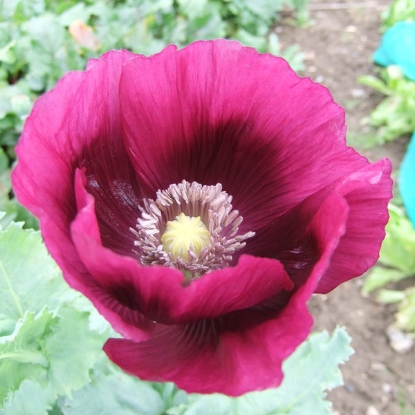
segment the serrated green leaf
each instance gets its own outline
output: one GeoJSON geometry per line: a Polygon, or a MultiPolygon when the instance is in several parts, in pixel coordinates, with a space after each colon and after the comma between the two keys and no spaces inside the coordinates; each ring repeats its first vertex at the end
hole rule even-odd
{"type": "Polygon", "coordinates": [[[24,379],[38,380],[44,376],[48,368],[49,363],[42,349],[42,345],[41,340],[50,333],[50,326],[58,321],[46,308],[41,314],[35,317],[35,313],[26,313],[16,326],[14,332],[8,336],[4,336],[0,338],[0,401],[2,403],[8,392],[17,390],[24,379]]]}
{"type": "Polygon", "coordinates": [[[79,388],[89,382],[90,378],[89,372],[95,363],[97,356],[103,353],[101,350],[106,337],[90,330],[89,325],[89,314],[80,312],[70,307],[64,306],[58,310],[59,323],[53,326],[49,335],[44,339],[43,346],[44,351],[49,363],[48,378],[55,392],[60,395],[70,395],[71,391],[79,388]]]}
{"type": "Polygon", "coordinates": [[[400,270],[408,275],[415,274],[415,230],[409,220],[404,214],[402,210],[390,203],[389,208],[390,219],[386,227],[386,236],[381,248],[380,255],[380,263],[400,270]]]}
{"type": "Polygon", "coordinates": [[[39,230],[39,223],[37,218],[35,217],[21,205],[17,201],[15,198],[9,199],[5,199],[2,201],[0,196],[0,210],[5,212],[6,216],[0,223],[0,229],[5,229],[9,226],[11,222],[23,222],[23,227],[26,229],[39,230]]]}
{"type": "Polygon", "coordinates": [[[50,388],[43,388],[36,382],[27,378],[21,384],[18,390],[14,392],[9,392],[5,402],[4,408],[0,411],[0,415],[48,415],[48,411],[51,409],[55,399],[54,394],[50,388]]]}
{"type": "Polygon", "coordinates": [[[44,246],[39,232],[22,229],[22,223],[12,223],[4,230],[0,232],[0,295],[2,299],[2,304],[0,310],[0,319],[3,323],[3,331],[8,321],[8,330],[0,332],[0,335],[9,334],[14,328],[15,322],[24,315],[25,310],[29,310],[37,313],[47,306],[52,310],[57,308],[65,301],[70,301],[78,297],[77,293],[69,289],[61,276],[60,270],[48,254],[44,246]]]}
{"type": "MultiPolygon", "coordinates": [[[[38,382],[42,388],[51,388],[55,398],[59,395],[69,395],[74,390],[80,388],[90,381],[90,371],[99,355],[103,355],[102,346],[109,333],[108,323],[103,320],[89,302],[67,286],[63,280],[60,271],[47,253],[39,233],[31,230],[23,230],[20,224],[12,223],[4,230],[0,231],[0,291],[3,301],[0,310],[0,355],[0,403],[7,394],[17,390],[24,379],[28,378],[38,382]],[[100,330],[91,332],[91,325],[100,330]],[[52,312],[45,309],[46,304],[52,312]]],[[[9,400],[9,411],[15,411],[12,401],[19,405],[20,400],[9,400]]]]}
{"type": "Polygon", "coordinates": [[[67,306],[62,306],[55,315],[45,309],[37,316],[33,313],[27,312],[22,320],[16,326],[15,330],[11,335],[0,337],[0,403],[9,392],[17,390],[24,379],[31,379],[38,382],[44,388],[52,388],[55,398],[59,395],[69,396],[72,391],[80,388],[90,381],[90,372],[98,356],[103,355],[101,348],[104,341],[103,336],[89,330],[89,314],[80,312],[67,306]]]}
{"type": "Polygon", "coordinates": [[[96,370],[92,377],[92,381],[81,389],[73,393],[72,399],[67,399],[60,404],[60,408],[64,415],[159,415],[163,413],[164,409],[163,401],[160,395],[152,388],[150,383],[143,382],[136,378],[128,375],[111,366],[108,373],[96,370]]]}
{"type": "Polygon", "coordinates": [[[307,414],[329,415],[331,403],[325,400],[326,392],[342,384],[342,377],[338,365],[345,362],[353,352],[350,346],[351,339],[343,328],[337,328],[331,337],[325,332],[314,334],[309,337],[283,365],[285,377],[281,386],[276,389],[271,389],[261,392],[252,392],[238,398],[230,398],[226,396],[217,394],[209,395],[190,395],[188,405],[181,405],[170,409],[167,413],[173,415],[209,415],[213,413],[217,415],[237,415],[244,414],[267,415],[303,415],[307,414]]]}

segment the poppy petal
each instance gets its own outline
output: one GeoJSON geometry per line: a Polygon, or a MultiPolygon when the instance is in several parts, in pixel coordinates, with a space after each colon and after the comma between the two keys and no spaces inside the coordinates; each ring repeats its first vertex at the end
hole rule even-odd
{"type": "Polygon", "coordinates": [[[326,293],[332,290],[340,284],[362,274],[370,268],[378,260],[380,247],[385,235],[384,229],[389,218],[387,206],[392,196],[392,180],[390,179],[391,165],[388,160],[382,160],[349,177],[335,189],[346,202],[349,208],[349,212],[345,226],[345,233],[331,259],[329,268],[324,275],[319,284],[316,293],[326,293]]]}
{"type": "Polygon", "coordinates": [[[240,231],[254,231],[268,224],[270,219],[280,216],[312,193],[325,187],[350,172],[364,167],[368,162],[345,144],[344,111],[336,104],[328,90],[306,78],[300,79],[283,59],[267,54],[261,54],[236,42],[218,40],[197,42],[179,51],[172,45],[150,58],[140,57],[124,65],[120,84],[121,114],[126,145],[133,165],[143,184],[153,193],[183,180],[209,185],[222,184],[224,190],[233,197],[233,206],[245,218],[240,231]]]}

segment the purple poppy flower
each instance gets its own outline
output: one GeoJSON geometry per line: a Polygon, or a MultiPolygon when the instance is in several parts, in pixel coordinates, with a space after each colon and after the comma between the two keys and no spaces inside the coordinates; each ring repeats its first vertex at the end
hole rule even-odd
{"type": "Polygon", "coordinates": [[[387,204],[391,196],[390,164],[386,159],[373,164],[346,145],[344,113],[326,89],[308,79],[300,79],[281,58],[259,53],[236,42],[219,40],[194,43],[179,51],[173,45],[148,58],[125,51],[111,51],[96,60],[90,60],[86,72],[71,72],[61,79],[55,88],[37,100],[17,148],[18,162],[12,177],[17,199],[39,218],[45,243],[70,286],[84,293],[124,338],[109,339],[103,348],[112,361],[128,372],[148,381],[172,381],[187,392],[221,392],[232,396],[279,385],[283,376],[281,364],[309,334],[313,322],[306,305],[312,293],[326,293],[340,284],[365,272],[377,259],[388,216],[387,204]]]}

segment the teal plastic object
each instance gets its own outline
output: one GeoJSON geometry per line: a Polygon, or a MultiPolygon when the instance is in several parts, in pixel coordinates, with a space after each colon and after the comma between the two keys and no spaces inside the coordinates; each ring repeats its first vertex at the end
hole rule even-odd
{"type": "Polygon", "coordinates": [[[412,223],[415,228],[415,132],[409,144],[409,146],[401,164],[399,182],[399,186],[403,202],[407,213],[412,223]]]}
{"type": "Polygon", "coordinates": [[[372,59],[377,63],[383,66],[398,65],[406,77],[415,81],[415,22],[399,22],[386,31],[381,40],[381,43],[379,47],[375,52],[372,59]]]}

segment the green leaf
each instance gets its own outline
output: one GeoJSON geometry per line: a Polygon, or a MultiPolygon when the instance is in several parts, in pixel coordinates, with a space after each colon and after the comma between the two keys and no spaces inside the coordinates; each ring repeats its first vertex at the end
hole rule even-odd
{"type": "Polygon", "coordinates": [[[103,344],[107,336],[99,334],[90,330],[89,325],[89,314],[80,312],[68,306],[63,306],[58,310],[59,323],[53,326],[49,335],[44,339],[43,346],[46,356],[49,362],[48,379],[55,392],[60,395],[70,395],[71,391],[78,389],[90,381],[90,371],[99,355],[103,354],[102,349],[103,344]]]}
{"type": "Polygon", "coordinates": [[[109,334],[109,325],[98,314],[91,303],[69,288],[63,280],[59,270],[46,251],[39,233],[32,230],[23,230],[20,224],[12,223],[4,230],[0,231],[0,293],[2,297],[2,305],[0,309],[0,375],[0,403],[7,394],[8,411],[18,411],[21,399],[12,399],[10,393],[18,391],[24,379],[31,379],[39,383],[42,388],[52,391],[55,401],[58,395],[67,397],[74,390],[80,388],[90,381],[90,372],[98,356],[103,356],[102,346],[109,334]],[[97,330],[91,332],[91,326],[97,330]]]}
{"type": "Polygon", "coordinates": [[[14,391],[18,389],[24,379],[31,379],[38,382],[44,388],[50,387],[54,394],[55,398],[59,395],[69,396],[72,391],[80,388],[90,381],[90,371],[94,365],[97,357],[103,354],[101,350],[104,341],[103,336],[89,330],[89,314],[80,312],[67,306],[62,306],[56,315],[50,312],[45,308],[37,317],[34,313],[26,312],[23,319],[17,324],[15,330],[11,335],[0,337],[0,401],[2,401],[9,391],[14,391]]]}
{"type": "Polygon", "coordinates": [[[402,302],[399,307],[398,313],[396,314],[397,326],[402,329],[407,331],[411,331],[415,333],[415,287],[411,287],[405,291],[405,298],[402,302]]]}
{"type": "Polygon", "coordinates": [[[59,23],[63,26],[68,26],[76,20],[81,20],[86,23],[90,17],[91,13],[83,2],[79,2],[72,7],[64,11],[59,17],[59,23]]]}
{"type": "Polygon", "coordinates": [[[170,408],[168,412],[169,414],[173,407],[175,408],[184,406],[188,403],[189,399],[187,394],[183,391],[178,389],[173,383],[153,383],[152,386],[160,395],[164,403],[164,408],[166,409],[170,408]]]}
{"type": "Polygon", "coordinates": [[[0,328],[0,335],[9,333],[14,330],[15,322],[24,315],[26,310],[38,313],[46,306],[52,310],[56,309],[65,301],[71,301],[80,296],[74,291],[70,290],[62,278],[60,270],[48,254],[44,246],[39,231],[23,230],[21,223],[12,223],[4,230],[0,231],[0,295],[2,299],[2,305],[0,309],[0,320],[2,324],[0,328]]]}
{"type": "Polygon", "coordinates": [[[281,386],[276,389],[271,389],[261,392],[252,392],[238,398],[230,398],[226,396],[217,394],[209,395],[190,395],[189,403],[180,405],[167,411],[169,415],[209,415],[213,413],[217,415],[235,415],[244,414],[267,415],[301,415],[308,414],[329,415],[331,403],[325,400],[326,392],[342,384],[342,377],[338,365],[345,362],[353,352],[350,346],[351,339],[343,328],[337,328],[331,338],[326,331],[311,335],[308,340],[299,347],[291,357],[287,359],[283,365],[285,377],[281,386]]]}
{"type": "Polygon", "coordinates": [[[187,36],[186,42],[189,43],[197,39],[208,40],[206,39],[224,38],[226,35],[226,24],[220,17],[218,4],[210,2],[206,6],[202,15],[188,21],[187,36]]]}
{"type": "Polygon", "coordinates": [[[405,78],[400,68],[395,65],[391,65],[379,71],[380,79],[369,76],[359,78],[360,82],[379,91],[387,96],[372,112],[369,118],[369,122],[372,126],[379,127],[378,132],[378,142],[381,144],[385,142],[394,140],[403,135],[412,133],[415,129],[415,119],[413,115],[415,111],[415,83],[405,78]]]}
{"type": "Polygon", "coordinates": [[[72,399],[66,399],[60,406],[64,415],[158,415],[163,414],[164,408],[163,400],[160,395],[152,388],[150,383],[143,382],[136,378],[128,375],[115,368],[111,364],[107,373],[96,369],[92,377],[92,381],[81,389],[73,393],[72,399]]]}
{"type": "Polygon", "coordinates": [[[192,20],[202,16],[205,14],[205,10],[208,5],[209,1],[207,0],[200,0],[196,1],[192,0],[178,0],[178,4],[181,12],[187,16],[190,20],[192,20]]]}
{"type": "Polygon", "coordinates": [[[378,78],[371,76],[367,75],[369,76],[362,76],[357,79],[358,82],[366,86],[368,86],[384,94],[385,95],[391,95],[393,92],[383,81],[378,78]]]}
{"type": "Polygon", "coordinates": [[[405,293],[403,291],[384,289],[382,289],[379,293],[377,299],[378,301],[383,303],[388,304],[394,303],[402,301],[405,297],[405,293]]]}
{"type": "Polygon", "coordinates": [[[304,57],[305,57],[304,53],[300,52],[298,45],[291,45],[284,50],[282,54],[282,57],[288,61],[290,65],[295,71],[299,71],[304,69],[304,57]]]}
{"type": "Polygon", "coordinates": [[[47,415],[52,406],[55,399],[51,388],[42,388],[39,384],[32,380],[26,379],[21,384],[18,390],[14,392],[9,392],[8,396],[7,396],[3,410],[0,410],[0,415],[47,415]]]}
{"type": "Polygon", "coordinates": [[[34,380],[40,379],[46,373],[49,363],[42,350],[41,339],[50,332],[50,325],[56,322],[52,314],[45,309],[36,319],[34,313],[26,313],[16,326],[15,331],[9,336],[4,336],[0,338],[0,402],[2,402],[9,391],[17,390],[24,379],[28,378],[34,380]]]}
{"type": "Polygon", "coordinates": [[[146,15],[151,14],[164,9],[168,9],[172,7],[173,5],[173,0],[155,0],[151,1],[143,2],[145,9],[145,11],[146,15]]]}
{"type": "Polygon", "coordinates": [[[263,36],[256,36],[241,28],[234,34],[233,38],[240,41],[244,45],[253,47],[259,51],[264,53],[267,49],[267,42],[265,37],[263,36]]]}
{"type": "MultiPolygon", "coordinates": [[[[376,266],[371,269],[369,275],[365,280],[363,287],[362,292],[365,295],[392,282],[397,282],[406,278],[413,278],[415,275],[415,230],[412,224],[401,209],[393,204],[389,204],[389,221],[386,227],[386,236],[381,248],[379,263],[387,267],[376,266]]],[[[415,288],[410,288],[404,291],[386,289],[382,289],[378,295],[377,300],[383,303],[399,303],[398,307],[398,311],[395,315],[398,327],[403,330],[415,332],[415,288]]]]}
{"type": "Polygon", "coordinates": [[[6,205],[9,199],[8,195],[11,189],[10,172],[8,165],[9,165],[9,161],[7,156],[3,149],[0,146],[0,208],[6,205]]]}
{"type": "Polygon", "coordinates": [[[382,14],[383,25],[385,29],[392,26],[396,23],[400,21],[415,21],[415,3],[411,0],[395,0],[382,14]]]}
{"type": "Polygon", "coordinates": [[[379,260],[381,264],[397,269],[408,275],[415,274],[415,230],[409,220],[401,209],[391,204],[389,206],[389,212],[390,218],[386,228],[386,236],[381,248],[379,260]]]}
{"type": "Polygon", "coordinates": [[[12,64],[15,62],[16,58],[15,54],[14,54],[12,49],[14,46],[16,42],[15,41],[11,41],[0,49],[0,62],[3,62],[7,64],[12,64]]]}
{"type": "Polygon", "coordinates": [[[365,278],[364,283],[362,289],[362,295],[366,296],[376,289],[380,288],[392,282],[396,282],[411,276],[401,270],[389,268],[385,268],[378,266],[374,266],[370,271],[368,276],[365,278]]]}

